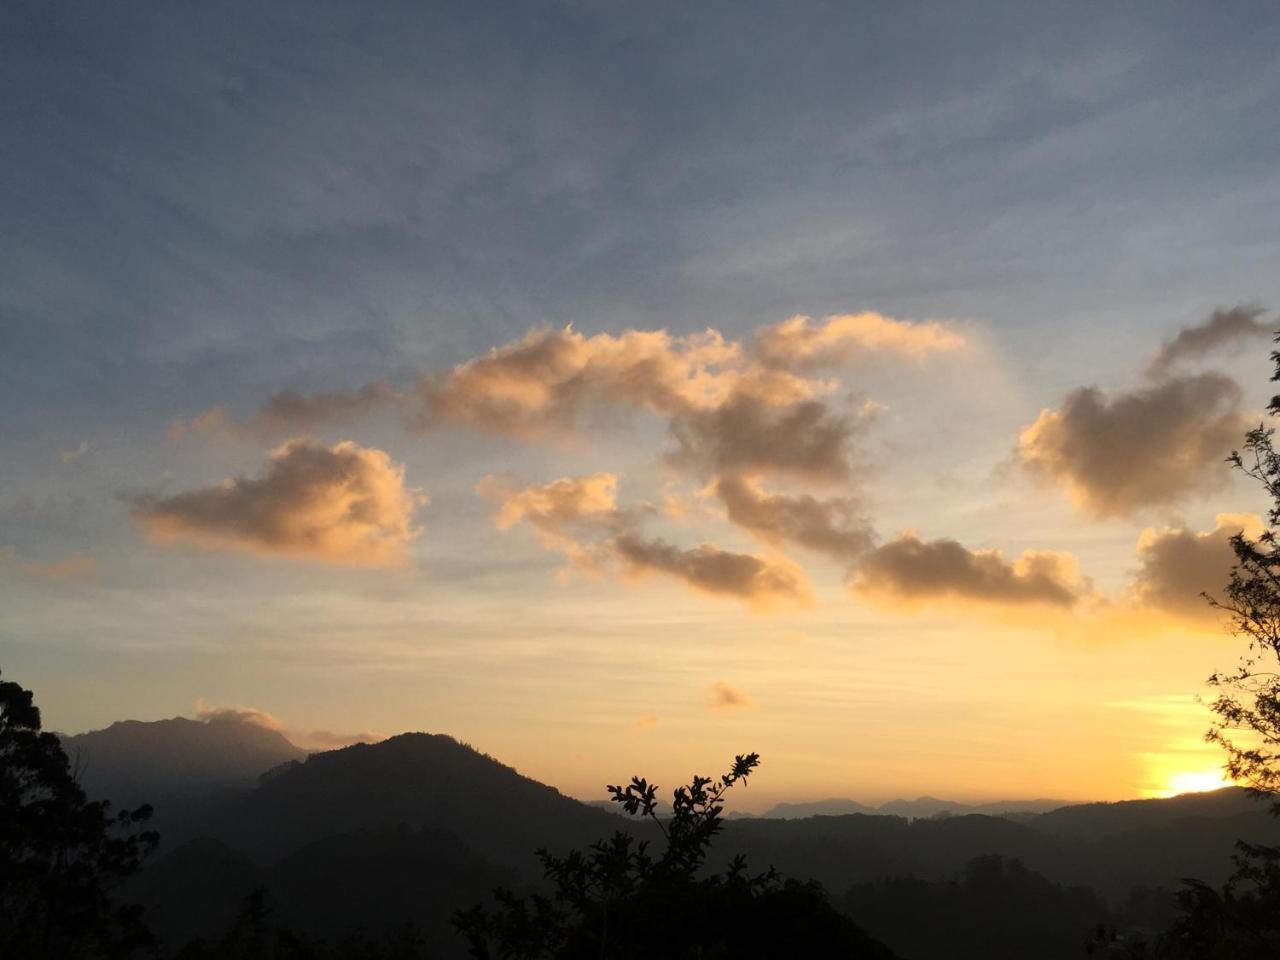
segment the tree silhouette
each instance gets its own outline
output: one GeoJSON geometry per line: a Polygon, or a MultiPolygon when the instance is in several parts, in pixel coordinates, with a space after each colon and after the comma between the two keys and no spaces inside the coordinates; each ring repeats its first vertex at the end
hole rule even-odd
{"type": "MultiPolygon", "coordinates": [[[[1207,682],[1219,692],[1209,707],[1216,716],[1205,739],[1221,746],[1227,755],[1226,770],[1234,780],[1243,782],[1260,798],[1272,800],[1272,812],[1280,815],[1280,667],[1280,542],[1276,539],[1280,518],[1280,454],[1274,446],[1274,429],[1264,423],[1246,433],[1243,448],[1227,458],[1235,468],[1261,485],[1271,499],[1266,528],[1255,540],[1240,532],[1230,540],[1236,559],[1222,601],[1205,594],[1206,601],[1229,616],[1232,633],[1247,640],[1246,650],[1233,671],[1214,673],[1207,682]]],[[[1238,841],[1234,873],[1221,891],[1195,879],[1185,879],[1177,897],[1180,914],[1171,929],[1150,944],[1113,941],[1104,945],[1112,956],[1130,958],[1194,958],[1198,960],[1249,960],[1280,957],[1280,847],[1259,846],[1238,841]]],[[[1280,351],[1272,350],[1273,382],[1280,381],[1280,351]]],[[[1280,416],[1280,396],[1273,396],[1267,408],[1270,416],[1280,416]]]]}
{"type": "Polygon", "coordinates": [[[537,853],[554,893],[518,896],[506,889],[495,891],[496,910],[478,906],[458,914],[455,922],[477,960],[579,960],[628,960],[641,957],[671,960],[726,958],[767,958],[812,955],[853,958],[892,958],[892,954],[831,907],[820,885],[782,879],[774,869],[752,874],[741,857],[735,857],[723,873],[704,872],[711,842],[722,828],[723,803],[728,790],[747,779],[760,761],[755,753],[736,756],[731,770],[719,778],[698,777],[673,792],[670,817],[659,816],[656,785],[636,776],[627,786],[608,786],[611,797],[628,815],[649,821],[664,841],[661,851],[653,854],[648,843],[624,831],[560,858],[541,848],[537,853]]]}
{"type": "Polygon", "coordinates": [[[0,680],[0,956],[36,960],[113,960],[129,956],[154,942],[141,921],[139,909],[116,905],[109,894],[113,883],[135,872],[159,840],[155,832],[140,830],[151,814],[149,806],[111,814],[107,802],[90,802],[74,777],[68,759],[55,735],[42,731],[40,714],[31,692],[14,682],[0,680]]]}

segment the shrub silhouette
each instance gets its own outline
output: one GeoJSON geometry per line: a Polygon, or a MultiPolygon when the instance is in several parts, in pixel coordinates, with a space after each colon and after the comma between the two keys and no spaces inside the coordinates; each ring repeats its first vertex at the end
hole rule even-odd
{"type": "Polygon", "coordinates": [[[558,858],[542,848],[537,852],[554,893],[518,896],[508,890],[495,890],[496,908],[476,907],[458,914],[455,922],[477,960],[541,960],[660,958],[671,960],[726,958],[782,958],[807,954],[853,958],[889,958],[893,955],[831,906],[819,884],[782,879],[774,869],[752,874],[741,857],[734,858],[722,874],[704,874],[709,846],[722,827],[723,802],[728,789],[746,780],[759,763],[758,754],[737,755],[730,771],[717,779],[699,776],[673,792],[670,817],[658,816],[657,786],[637,776],[627,786],[608,786],[612,798],[630,815],[645,818],[659,830],[665,844],[659,853],[651,852],[649,843],[622,831],[589,847],[558,858]]]}
{"type": "Polygon", "coordinates": [[[146,806],[111,814],[107,802],[90,802],[76,780],[57,736],[41,730],[41,717],[31,692],[12,681],[0,681],[0,956],[32,960],[113,960],[129,956],[154,942],[141,921],[140,910],[112,903],[111,885],[135,872],[159,839],[154,832],[140,830],[152,813],[146,806]]]}

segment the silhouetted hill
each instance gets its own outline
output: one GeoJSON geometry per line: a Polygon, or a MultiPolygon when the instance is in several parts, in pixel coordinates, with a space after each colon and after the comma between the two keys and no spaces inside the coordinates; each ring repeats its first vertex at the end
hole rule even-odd
{"type": "Polygon", "coordinates": [[[198,938],[213,941],[233,922],[246,898],[256,888],[264,890],[271,923],[308,936],[335,939],[360,931],[376,937],[396,931],[411,921],[432,947],[432,956],[460,956],[464,952],[449,920],[455,911],[485,899],[493,888],[510,882],[511,874],[473,854],[457,837],[445,831],[398,829],[346,833],[316,841],[269,867],[261,867],[218,841],[191,841],[161,858],[131,884],[126,893],[145,907],[149,924],[170,947],[198,938]]]}
{"type": "Polygon", "coordinates": [[[219,717],[205,722],[180,717],[152,722],[122,721],[102,730],[60,738],[67,753],[77,767],[82,785],[91,798],[109,800],[118,808],[150,803],[155,810],[155,825],[170,843],[185,836],[188,822],[218,794],[252,788],[260,775],[279,764],[302,758],[307,754],[278,732],[235,717],[219,717]]]}
{"type": "Polygon", "coordinates": [[[982,814],[996,816],[1043,813],[1067,806],[1067,801],[1044,799],[1020,801],[1001,801],[978,804],[969,804],[925,796],[914,800],[896,799],[877,806],[866,805],[850,799],[838,798],[804,802],[779,803],[762,814],[762,818],[791,819],[813,816],[833,816],[859,813],[898,816],[914,819],[947,815],[982,814]]]}
{"type": "Polygon", "coordinates": [[[1135,886],[1172,886],[1190,875],[1217,884],[1229,875],[1235,840],[1280,844],[1280,821],[1271,816],[1267,804],[1251,800],[1239,790],[1166,799],[1092,805],[1080,815],[1075,807],[1024,820],[976,815],[911,820],[866,814],[786,820],[737,820],[727,824],[720,852],[742,851],[752,863],[771,863],[788,875],[814,877],[836,892],[853,883],[907,875],[934,882],[956,878],[971,859],[992,853],[1019,861],[1055,882],[1087,885],[1117,900],[1135,886]]]}
{"type": "Polygon", "coordinates": [[[1220,818],[1254,814],[1266,808],[1243,788],[1228,787],[1216,791],[1188,794],[1167,798],[1079,804],[1054,810],[1035,819],[1035,826],[1042,831],[1069,837],[1103,838],[1138,829],[1149,829],[1169,825],[1185,819],[1197,817],[1220,818]]]}
{"type": "Polygon", "coordinates": [[[397,736],[377,744],[360,744],[315,755],[275,771],[249,794],[229,800],[205,825],[206,832],[261,862],[270,863],[315,841],[355,830],[376,830],[402,826],[449,830],[480,855],[528,874],[536,872],[535,847],[564,850],[610,835],[620,824],[615,816],[568,797],[447,736],[416,733],[397,736]]]}
{"type": "Polygon", "coordinates": [[[1113,921],[1113,913],[1099,895],[1086,887],[1057,885],[1017,862],[986,856],[969,861],[959,878],[935,883],[913,878],[898,878],[854,885],[838,902],[856,923],[904,957],[920,960],[1082,960],[1088,956],[1086,944],[1099,926],[1113,921]]]}

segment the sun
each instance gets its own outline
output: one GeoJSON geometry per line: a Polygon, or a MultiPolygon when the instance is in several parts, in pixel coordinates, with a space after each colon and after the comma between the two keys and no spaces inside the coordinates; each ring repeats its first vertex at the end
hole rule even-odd
{"type": "Polygon", "coordinates": [[[1173,797],[1181,794],[1212,791],[1233,785],[1220,766],[1196,771],[1186,771],[1173,774],[1167,778],[1165,789],[1159,792],[1160,797],[1173,797]]]}

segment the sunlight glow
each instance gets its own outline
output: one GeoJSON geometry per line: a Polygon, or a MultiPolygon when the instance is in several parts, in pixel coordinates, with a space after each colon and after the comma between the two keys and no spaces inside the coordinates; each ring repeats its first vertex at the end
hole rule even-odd
{"type": "Polygon", "coordinates": [[[1170,797],[1182,794],[1211,791],[1233,785],[1220,766],[1198,771],[1189,771],[1173,774],[1168,777],[1166,788],[1157,795],[1164,797],[1170,797]]]}

